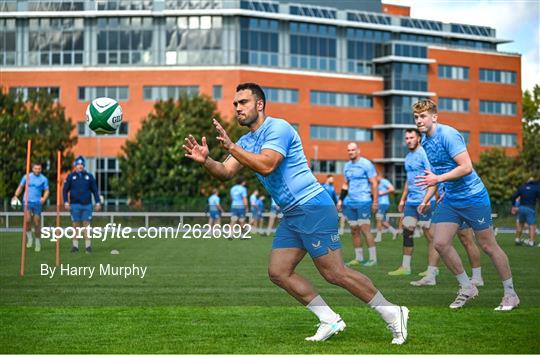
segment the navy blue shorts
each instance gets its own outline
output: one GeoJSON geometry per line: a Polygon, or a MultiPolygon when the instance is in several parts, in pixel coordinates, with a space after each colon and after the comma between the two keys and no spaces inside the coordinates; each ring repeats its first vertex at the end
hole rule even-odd
{"type": "Polygon", "coordinates": [[[517,216],[519,223],[526,223],[530,225],[536,225],[536,214],[535,210],[527,206],[519,206],[517,216]]]}
{"type": "Polygon", "coordinates": [[[341,248],[341,244],[338,232],[338,214],[334,203],[326,191],[323,191],[303,205],[293,207],[292,209],[284,213],[283,218],[276,231],[272,246],[273,249],[288,248],[296,248],[306,250],[312,258],[316,258],[325,255],[331,250],[335,250],[341,248]]]}
{"type": "Polygon", "coordinates": [[[71,218],[73,222],[91,221],[93,209],[92,204],[83,205],[81,204],[72,204],[70,210],[71,208],[71,218]]]}

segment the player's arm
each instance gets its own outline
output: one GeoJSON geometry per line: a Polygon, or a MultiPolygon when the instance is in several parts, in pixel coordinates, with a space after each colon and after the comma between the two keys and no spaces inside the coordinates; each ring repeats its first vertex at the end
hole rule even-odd
{"type": "Polygon", "coordinates": [[[96,181],[94,177],[92,175],[91,177],[92,179],[90,188],[92,193],[93,193],[95,202],[95,207],[96,211],[99,211],[101,208],[101,202],[100,198],[96,181]]]}
{"type": "Polygon", "coordinates": [[[437,190],[437,185],[429,186],[424,197],[421,203],[418,207],[418,211],[421,213],[424,213],[430,205],[430,203],[437,190]]]}
{"type": "Polygon", "coordinates": [[[512,194],[511,199],[513,208],[514,206],[515,208],[517,200],[521,195],[521,186],[512,194]]]}
{"type": "Polygon", "coordinates": [[[68,175],[68,176],[64,182],[62,191],[62,195],[64,203],[64,204],[67,208],[69,205],[69,199],[68,194],[70,190],[71,186],[71,182],[69,181],[72,179],[69,179],[70,175],[68,175]]]}
{"type": "Polygon", "coordinates": [[[13,199],[18,199],[22,192],[24,187],[24,185],[19,185],[16,190],[14,194],[13,199]]]}
{"type": "Polygon", "coordinates": [[[189,135],[185,140],[185,143],[182,148],[186,151],[185,156],[201,164],[206,171],[213,176],[223,181],[231,179],[233,177],[241,170],[242,166],[235,158],[230,155],[226,158],[224,162],[219,162],[209,157],[209,150],[206,141],[206,137],[202,137],[202,141],[200,145],[193,136],[189,135]]]}
{"type": "Polygon", "coordinates": [[[395,188],[390,182],[388,185],[388,188],[384,191],[380,193],[379,192],[379,196],[383,196],[388,194],[393,193],[395,192],[395,188]]]}
{"type": "Polygon", "coordinates": [[[248,209],[249,211],[248,206],[249,206],[248,201],[246,196],[243,196],[243,201],[244,207],[247,213],[248,209]]]}
{"type": "Polygon", "coordinates": [[[344,200],[348,193],[348,191],[349,185],[347,180],[346,179],[342,186],[342,188],[340,192],[340,195],[338,199],[337,206],[338,210],[340,210],[344,200]]]}
{"type": "Polygon", "coordinates": [[[283,160],[284,155],[276,150],[272,149],[262,149],[260,153],[252,153],[245,150],[240,146],[232,142],[224,128],[220,125],[218,121],[214,119],[213,123],[219,134],[217,138],[225,149],[242,165],[264,176],[271,174],[283,160]]]}
{"type": "Polygon", "coordinates": [[[376,176],[369,178],[369,181],[371,185],[371,192],[373,200],[372,205],[372,210],[375,211],[378,209],[378,182],[376,176]]]}
{"type": "Polygon", "coordinates": [[[404,207],[407,199],[408,193],[408,181],[405,181],[405,183],[403,189],[403,190],[400,201],[398,205],[398,210],[400,213],[403,212],[404,207]]]}
{"type": "Polygon", "coordinates": [[[434,174],[431,170],[425,170],[425,175],[416,177],[416,184],[425,188],[436,185],[443,182],[456,180],[470,174],[473,170],[472,163],[469,155],[467,151],[464,151],[454,156],[453,160],[458,164],[454,169],[446,173],[439,175],[434,174]]]}
{"type": "Polygon", "coordinates": [[[231,154],[222,162],[216,161],[209,157],[205,161],[202,165],[205,170],[212,175],[217,178],[223,181],[232,179],[243,167],[231,154]]]}
{"type": "Polygon", "coordinates": [[[49,189],[47,186],[44,190],[44,193],[40,201],[42,205],[43,204],[45,203],[49,196],[49,189]]]}

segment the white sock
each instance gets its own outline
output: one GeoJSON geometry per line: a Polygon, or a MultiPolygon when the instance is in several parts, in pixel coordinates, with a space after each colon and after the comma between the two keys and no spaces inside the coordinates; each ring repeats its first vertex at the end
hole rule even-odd
{"type": "Polygon", "coordinates": [[[395,309],[396,305],[393,304],[386,300],[379,290],[374,297],[369,301],[368,305],[373,309],[378,312],[381,316],[387,323],[393,321],[395,316],[395,309]]]}
{"type": "Polygon", "coordinates": [[[369,254],[369,260],[377,261],[376,248],[377,247],[370,247],[368,248],[369,254]]]}
{"type": "Polygon", "coordinates": [[[458,275],[456,275],[456,277],[459,283],[461,288],[471,288],[472,286],[472,284],[466,272],[464,270],[464,272],[458,275]]]}
{"type": "Polygon", "coordinates": [[[320,295],[317,295],[306,307],[311,311],[318,317],[321,322],[330,323],[335,322],[338,316],[325,302],[320,295]]]}
{"type": "Polygon", "coordinates": [[[505,296],[508,295],[516,295],[513,284],[513,280],[514,279],[510,278],[504,281],[503,282],[504,292],[505,296]]]}
{"type": "Polygon", "coordinates": [[[427,272],[427,276],[431,279],[436,279],[438,268],[439,267],[433,266],[428,266],[427,272]]]}
{"type": "Polygon", "coordinates": [[[363,248],[355,248],[355,252],[356,260],[360,261],[360,262],[364,260],[363,253],[363,248]]]}
{"type": "Polygon", "coordinates": [[[79,244],[77,239],[75,238],[73,238],[72,243],[73,247],[74,247],[78,248],[79,244]]]}
{"type": "Polygon", "coordinates": [[[377,239],[382,238],[382,232],[381,231],[377,231],[376,237],[377,239]]]}
{"type": "Polygon", "coordinates": [[[89,239],[85,239],[85,247],[87,248],[91,246],[91,240],[89,239]]]}
{"type": "Polygon", "coordinates": [[[402,264],[403,268],[410,270],[411,268],[411,262],[412,256],[410,255],[403,255],[403,259],[402,264]]]}
{"type": "Polygon", "coordinates": [[[40,247],[41,245],[41,239],[39,238],[35,238],[35,243],[36,247],[40,247]]]}
{"type": "Polygon", "coordinates": [[[472,268],[472,278],[476,280],[478,280],[482,279],[481,271],[481,267],[476,267],[478,268],[472,268]]]}
{"type": "Polygon", "coordinates": [[[32,232],[31,231],[27,231],[27,241],[30,242],[33,240],[32,232]]]}
{"type": "Polygon", "coordinates": [[[388,229],[392,234],[396,234],[397,233],[396,229],[392,226],[389,226],[388,229]]]}

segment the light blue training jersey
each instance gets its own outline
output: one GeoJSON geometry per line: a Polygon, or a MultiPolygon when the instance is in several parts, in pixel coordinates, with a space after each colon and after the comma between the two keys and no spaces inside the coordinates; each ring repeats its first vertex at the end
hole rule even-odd
{"type": "MultiPolygon", "coordinates": [[[[406,203],[410,205],[418,205],[422,202],[427,190],[423,190],[422,187],[416,185],[416,177],[425,175],[425,170],[433,171],[433,170],[426,153],[422,146],[419,145],[414,151],[409,151],[406,156],[404,165],[407,177],[408,191],[406,203]]],[[[433,197],[432,202],[435,200],[433,197]]]]}
{"type": "MultiPolygon", "coordinates": [[[[23,202],[26,201],[26,194],[28,193],[28,203],[40,203],[40,201],[44,191],[49,189],[49,183],[47,178],[43,174],[35,175],[33,172],[28,175],[30,175],[28,187],[28,191],[26,190],[23,198],[23,202]]],[[[24,187],[26,183],[26,175],[22,177],[19,185],[24,187]]]]}
{"type": "Polygon", "coordinates": [[[257,205],[257,202],[258,198],[255,194],[251,194],[250,197],[250,206],[252,207],[257,205]]]}
{"type": "Polygon", "coordinates": [[[370,161],[360,156],[355,162],[350,161],[345,164],[344,171],[344,175],[348,183],[348,193],[343,203],[346,205],[353,205],[359,203],[364,203],[372,201],[370,178],[374,178],[377,174],[374,164],[370,161]]]}
{"type": "MultiPolygon", "coordinates": [[[[466,150],[466,145],[462,136],[457,130],[450,126],[442,124],[436,124],[435,133],[430,137],[424,134],[422,140],[422,145],[426,153],[435,174],[440,175],[448,172],[454,169],[458,165],[453,158],[466,150]]],[[[477,203],[489,205],[489,198],[485,187],[481,179],[474,170],[471,173],[456,180],[444,182],[445,194],[442,200],[458,206],[467,206],[477,203]]]]}
{"type": "Polygon", "coordinates": [[[258,154],[264,149],[271,149],[281,154],[283,159],[273,172],[266,176],[256,173],[257,177],[265,188],[285,213],[295,206],[304,204],[324,190],[312,173],[307,164],[299,135],[289,123],[284,120],[267,116],[262,125],[254,132],[247,133],[238,140],[237,144],[247,151],[258,154]]]}
{"type": "Polygon", "coordinates": [[[389,188],[392,185],[390,181],[386,179],[382,179],[379,181],[378,188],[379,196],[378,201],[379,205],[389,205],[390,203],[389,194],[382,195],[380,194],[386,192],[389,188]]]}
{"type": "Polygon", "coordinates": [[[218,210],[217,205],[221,204],[220,203],[220,199],[218,195],[214,194],[208,198],[209,211],[216,211],[218,210]]]}
{"type": "Polygon", "coordinates": [[[245,207],[244,204],[244,199],[242,198],[246,197],[247,199],[247,189],[243,186],[239,184],[237,184],[232,187],[230,191],[231,201],[231,205],[234,207],[239,207],[237,208],[245,207]]]}

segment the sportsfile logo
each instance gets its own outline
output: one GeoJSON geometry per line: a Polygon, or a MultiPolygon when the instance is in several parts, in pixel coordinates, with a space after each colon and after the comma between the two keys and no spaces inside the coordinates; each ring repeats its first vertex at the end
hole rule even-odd
{"type": "Polygon", "coordinates": [[[42,238],[49,239],[52,243],[61,238],[74,239],[81,239],[87,236],[92,239],[99,239],[103,242],[109,239],[215,239],[223,238],[228,239],[251,239],[251,225],[242,226],[238,225],[231,226],[227,224],[210,226],[209,224],[184,224],[181,220],[176,227],[154,226],[146,227],[138,227],[122,226],[122,224],[109,223],[103,227],[99,226],[73,227],[42,227],[42,238]]]}

